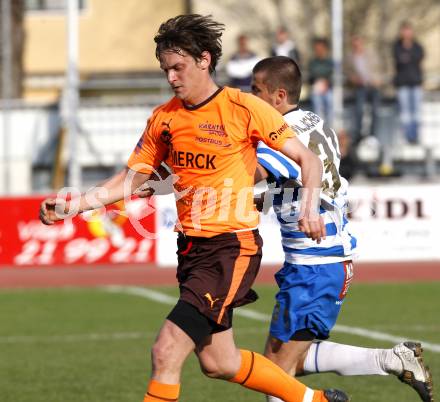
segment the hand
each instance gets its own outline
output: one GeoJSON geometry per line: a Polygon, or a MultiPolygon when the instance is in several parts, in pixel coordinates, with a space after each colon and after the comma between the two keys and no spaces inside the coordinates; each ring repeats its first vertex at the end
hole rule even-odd
{"type": "Polygon", "coordinates": [[[298,222],[298,226],[299,230],[303,232],[310,238],[315,241],[319,244],[321,243],[321,239],[326,239],[326,231],[325,227],[324,222],[320,215],[317,219],[315,216],[312,220],[309,216],[301,218],[298,222]]]}
{"type": "Polygon", "coordinates": [[[64,218],[59,215],[59,211],[60,204],[57,205],[57,200],[49,198],[43,201],[40,206],[39,217],[42,223],[47,225],[51,225],[58,221],[62,220],[64,218]]]}
{"type": "Polygon", "coordinates": [[[316,94],[321,95],[327,92],[329,88],[329,83],[326,79],[322,78],[316,80],[313,86],[313,92],[316,94]]]}

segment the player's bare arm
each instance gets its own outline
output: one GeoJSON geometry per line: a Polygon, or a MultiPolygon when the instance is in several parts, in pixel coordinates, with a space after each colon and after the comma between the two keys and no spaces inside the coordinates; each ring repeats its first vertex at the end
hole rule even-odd
{"type": "Polygon", "coordinates": [[[300,166],[301,170],[303,187],[302,192],[302,198],[300,216],[298,223],[300,230],[304,232],[307,236],[320,243],[321,239],[326,237],[325,225],[319,214],[319,205],[322,174],[322,164],[320,160],[315,154],[302,144],[298,138],[294,137],[287,140],[281,149],[282,153],[294,161],[300,166]]]}
{"type": "Polygon", "coordinates": [[[268,173],[266,169],[261,165],[258,162],[256,169],[254,177],[254,183],[256,184],[263,180],[267,179],[268,175],[268,173]]]}
{"type": "Polygon", "coordinates": [[[61,199],[48,198],[41,203],[39,217],[42,222],[47,225],[51,225],[65,218],[85,211],[99,208],[114,203],[123,199],[134,193],[137,188],[138,188],[149,179],[150,175],[134,171],[126,167],[125,169],[108,179],[98,187],[95,187],[82,194],[78,197],[66,202],[65,200],[61,199]],[[75,203],[75,209],[71,208],[73,203],[75,203]]]}
{"type": "MultiPolygon", "coordinates": [[[[263,180],[267,179],[269,175],[268,171],[264,168],[261,164],[257,163],[256,172],[255,170],[254,179],[254,183],[255,185],[263,180]]],[[[265,201],[266,197],[266,191],[254,196],[254,202],[256,209],[260,212],[264,212],[264,213],[268,212],[264,210],[265,201]]]]}

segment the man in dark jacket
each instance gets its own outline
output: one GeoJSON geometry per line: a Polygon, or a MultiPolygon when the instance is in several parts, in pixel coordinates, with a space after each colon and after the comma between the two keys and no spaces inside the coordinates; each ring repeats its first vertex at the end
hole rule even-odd
{"type": "Polygon", "coordinates": [[[314,57],[309,61],[308,70],[309,82],[311,86],[311,97],[313,112],[322,117],[327,121],[329,125],[332,125],[333,117],[332,87],[333,63],[330,53],[328,40],[324,38],[315,38],[313,42],[314,57]]]}
{"type": "Polygon", "coordinates": [[[424,55],[423,47],[414,39],[414,34],[412,26],[409,22],[403,22],[400,28],[399,37],[394,44],[393,49],[393,54],[395,66],[395,74],[394,83],[397,89],[401,123],[406,137],[409,143],[416,144],[419,140],[418,136],[420,116],[420,111],[422,99],[422,74],[421,65],[424,55]]]}

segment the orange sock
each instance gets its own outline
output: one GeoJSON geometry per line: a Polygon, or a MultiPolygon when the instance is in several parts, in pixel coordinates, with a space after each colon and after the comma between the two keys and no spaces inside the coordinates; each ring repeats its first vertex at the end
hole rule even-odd
{"type": "Polygon", "coordinates": [[[162,402],[166,401],[169,402],[178,401],[180,390],[180,384],[165,384],[158,382],[154,380],[150,380],[144,399],[144,402],[162,402]]]}
{"type": "Polygon", "coordinates": [[[229,381],[237,383],[247,388],[280,398],[286,402],[328,402],[324,396],[322,391],[315,391],[309,388],[291,376],[270,360],[259,354],[251,351],[241,350],[242,364],[236,376],[229,381]]]}

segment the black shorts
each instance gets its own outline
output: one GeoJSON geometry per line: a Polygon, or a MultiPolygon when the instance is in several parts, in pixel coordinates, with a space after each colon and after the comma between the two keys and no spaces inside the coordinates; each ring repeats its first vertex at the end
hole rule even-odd
{"type": "Polygon", "coordinates": [[[235,307],[241,306],[255,301],[258,297],[251,287],[258,273],[262,255],[262,240],[257,230],[227,233],[208,238],[185,236],[180,234],[178,238],[178,258],[177,277],[180,288],[180,299],[196,307],[200,313],[226,329],[232,326],[230,310],[235,307]]]}

